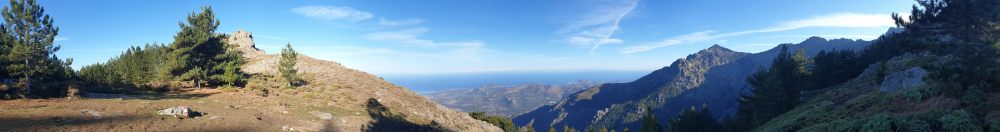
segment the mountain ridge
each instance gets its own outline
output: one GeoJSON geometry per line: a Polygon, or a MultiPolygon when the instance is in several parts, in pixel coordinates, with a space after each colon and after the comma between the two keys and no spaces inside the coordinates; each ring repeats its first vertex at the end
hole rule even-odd
{"type": "MultiPolygon", "coordinates": [[[[714,45],[678,60],[669,65],[632,82],[626,83],[612,83],[604,84],[573,94],[568,98],[555,105],[541,107],[533,111],[514,118],[515,123],[520,125],[545,126],[557,126],[566,125],[576,128],[599,128],[604,127],[618,129],[626,127],[637,128],[639,119],[644,112],[642,108],[650,106],[663,123],[678,112],[695,104],[720,101],[724,103],[709,103],[715,117],[721,117],[734,114],[737,96],[749,88],[744,79],[759,68],[765,68],[777,53],[776,48],[753,54],[733,51],[718,45],[714,45]]],[[[835,39],[829,40],[819,37],[811,37],[797,44],[784,43],[776,47],[787,46],[791,49],[805,49],[806,53],[811,56],[822,50],[845,49],[857,50],[866,45],[870,41],[843,39],[835,39]]]]}
{"type": "Polygon", "coordinates": [[[560,84],[551,84],[531,83],[516,85],[508,85],[490,84],[484,85],[478,88],[446,90],[424,95],[437,102],[450,108],[458,109],[467,112],[485,112],[492,115],[511,116],[522,114],[539,107],[549,104],[554,104],[569,94],[600,84],[597,82],[582,80],[560,84]]]}

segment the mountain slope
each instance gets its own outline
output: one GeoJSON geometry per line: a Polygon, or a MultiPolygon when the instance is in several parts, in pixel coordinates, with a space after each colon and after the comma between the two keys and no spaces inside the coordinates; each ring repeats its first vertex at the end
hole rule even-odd
{"type": "Polygon", "coordinates": [[[425,96],[443,105],[467,112],[472,112],[481,111],[489,114],[496,115],[510,116],[519,115],[542,106],[552,104],[559,101],[566,96],[570,94],[596,85],[597,83],[589,81],[577,81],[564,84],[546,85],[534,83],[511,86],[499,85],[485,85],[478,88],[470,89],[455,89],[432,93],[425,96]]]}
{"type": "MultiPolygon", "coordinates": [[[[667,67],[665,67],[635,81],[627,83],[609,83],[574,94],[556,105],[545,106],[515,118],[515,122],[520,125],[529,124],[542,129],[552,126],[560,126],[565,125],[582,129],[590,127],[596,128],[605,127],[619,129],[626,127],[638,128],[639,118],[644,114],[643,107],[652,107],[655,115],[663,122],[684,109],[694,106],[704,104],[708,105],[715,117],[720,117],[733,114],[737,105],[736,99],[741,92],[746,91],[749,87],[744,79],[759,68],[767,67],[778,51],[774,49],[754,54],[735,52],[716,45],[680,60],[667,67]]],[[[858,49],[871,42],[866,41],[841,39],[829,40],[817,37],[812,37],[799,44],[785,44],[791,49],[804,49],[808,55],[814,55],[821,50],[844,49],[858,49]]]]}
{"type": "Polygon", "coordinates": [[[177,87],[177,91],[133,95],[119,94],[85,93],[82,99],[36,99],[0,100],[0,130],[5,131],[392,131],[473,131],[495,132],[503,130],[486,122],[473,119],[469,114],[452,110],[438,104],[407,89],[393,85],[376,76],[342,66],[334,62],[321,60],[299,55],[296,67],[308,84],[293,88],[285,88],[286,83],[275,78],[279,55],[269,55],[256,49],[250,32],[237,31],[224,40],[228,44],[234,44],[249,62],[241,69],[251,74],[245,88],[222,87],[205,89],[177,87]],[[156,115],[157,111],[184,105],[198,114],[189,118],[178,118],[174,116],[156,115]]]}
{"type": "MultiPolygon", "coordinates": [[[[305,56],[300,54],[296,67],[309,84],[304,87],[298,88],[305,90],[303,94],[318,94],[333,95],[328,98],[313,98],[308,101],[317,103],[311,105],[322,105],[333,106],[343,111],[354,111],[364,113],[372,113],[372,105],[380,105],[375,113],[387,113],[394,116],[402,117],[407,122],[420,125],[427,125],[445,131],[500,131],[500,129],[489,124],[472,118],[465,113],[452,110],[436,103],[407,89],[388,83],[381,78],[367,73],[347,68],[335,62],[320,60],[305,56]]],[[[234,33],[226,40],[237,45],[249,62],[244,68],[245,72],[254,74],[277,75],[277,63],[280,56],[276,55],[268,55],[254,48],[254,44],[250,33],[241,30],[234,33]]],[[[342,120],[332,120],[332,124],[336,124],[343,131],[366,130],[360,126],[369,126],[377,130],[381,126],[371,126],[380,124],[380,117],[375,117],[351,115],[345,115],[345,117],[336,117],[342,120]]]]}

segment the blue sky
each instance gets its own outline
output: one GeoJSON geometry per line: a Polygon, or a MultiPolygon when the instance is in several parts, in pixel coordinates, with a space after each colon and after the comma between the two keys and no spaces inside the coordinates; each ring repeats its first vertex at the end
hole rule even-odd
{"type": "Polygon", "coordinates": [[[705,0],[691,1],[615,0],[572,1],[552,0],[511,0],[497,1],[475,0],[440,0],[418,1],[409,0],[351,1],[141,1],[108,0],[104,1],[39,1],[61,29],[56,44],[63,46],[58,56],[74,58],[74,68],[104,61],[117,55],[130,46],[152,43],[170,43],[174,34],[178,31],[178,22],[202,6],[211,5],[222,24],[217,32],[228,33],[241,29],[253,32],[258,47],[275,54],[285,43],[290,43],[303,54],[322,59],[336,61],[349,67],[380,75],[413,75],[458,74],[501,72],[564,71],[650,71],[668,65],[675,60],[715,44],[744,52],[760,52],[781,43],[797,43],[812,35],[833,38],[872,39],[893,25],[888,14],[895,12],[907,13],[914,1],[906,0],[780,0],[758,1],[705,0]]]}

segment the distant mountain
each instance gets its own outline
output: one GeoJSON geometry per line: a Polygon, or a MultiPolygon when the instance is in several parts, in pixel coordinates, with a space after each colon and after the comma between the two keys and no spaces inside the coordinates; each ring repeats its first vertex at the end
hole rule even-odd
{"type": "Polygon", "coordinates": [[[646,112],[642,109],[649,106],[661,122],[665,122],[683,109],[704,104],[708,106],[714,117],[723,117],[734,114],[738,104],[737,97],[750,88],[745,79],[756,70],[767,67],[780,50],[779,46],[787,46],[791,51],[802,49],[810,56],[817,54],[821,50],[846,49],[859,50],[871,43],[870,41],[842,39],[829,40],[818,37],[812,37],[798,44],[782,44],[773,49],[754,54],[737,52],[716,45],[676,61],[669,66],[655,71],[637,80],[627,83],[608,83],[573,94],[555,105],[548,105],[514,118],[515,123],[519,125],[531,125],[537,128],[544,129],[550,126],[561,126],[566,125],[580,129],[605,127],[619,129],[626,127],[634,129],[639,128],[641,116],[646,112]]]}
{"type": "Polygon", "coordinates": [[[516,85],[515,86],[491,84],[482,86],[478,88],[466,89],[457,89],[447,90],[424,95],[437,102],[450,108],[458,109],[467,112],[471,112],[480,111],[495,115],[512,116],[522,114],[542,106],[556,103],[569,94],[592,87],[598,84],[597,82],[580,80],[582,81],[569,82],[565,84],[553,85],[535,83],[516,85]]]}

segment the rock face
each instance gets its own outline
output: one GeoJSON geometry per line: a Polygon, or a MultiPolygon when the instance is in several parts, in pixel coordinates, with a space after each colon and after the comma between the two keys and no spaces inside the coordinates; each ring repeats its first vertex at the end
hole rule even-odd
{"type": "Polygon", "coordinates": [[[924,84],[923,78],[928,75],[928,71],[925,70],[919,67],[913,67],[906,70],[890,74],[883,80],[879,90],[883,92],[891,93],[899,90],[903,90],[913,88],[924,84]]]}
{"type": "Polygon", "coordinates": [[[255,43],[253,41],[252,33],[241,29],[233,33],[226,39],[229,43],[237,45],[237,48],[245,54],[258,55],[263,55],[264,53],[255,47],[255,43]]]}
{"type": "Polygon", "coordinates": [[[704,105],[708,106],[714,117],[719,118],[734,114],[738,105],[737,99],[740,94],[749,90],[746,78],[761,68],[767,68],[773,59],[780,51],[780,46],[788,46],[789,53],[799,49],[804,49],[807,55],[815,55],[821,50],[844,49],[860,49],[870,43],[869,41],[842,39],[829,40],[817,37],[812,37],[798,44],[783,44],[773,49],[753,54],[737,52],[715,45],[685,58],[679,59],[669,66],[655,71],[637,80],[627,83],[607,83],[574,94],[554,105],[544,106],[531,112],[515,117],[514,122],[518,125],[526,125],[530,123],[536,128],[543,129],[553,126],[559,127],[565,125],[576,128],[599,128],[603,127],[621,129],[628,127],[633,130],[637,129],[641,123],[641,116],[645,114],[643,108],[650,106],[660,122],[666,122],[681,111],[691,107],[704,105]]]}
{"type": "MultiPolygon", "coordinates": [[[[332,114],[329,118],[324,114],[320,113],[319,118],[328,119],[316,124],[329,124],[333,131],[407,131],[398,124],[407,124],[413,126],[426,126],[434,131],[471,131],[480,132],[501,131],[501,129],[485,122],[474,119],[465,113],[452,110],[436,103],[407,89],[388,83],[380,77],[345,67],[335,62],[316,59],[303,54],[299,54],[296,68],[308,84],[296,89],[305,90],[310,90],[309,94],[333,97],[314,100],[310,102],[329,102],[325,103],[310,104],[317,105],[331,106],[344,114],[332,114]],[[378,111],[372,111],[372,106],[378,106],[378,111]]],[[[226,43],[238,45],[248,63],[241,68],[246,73],[253,74],[277,76],[277,65],[280,55],[269,55],[255,48],[251,33],[242,30],[231,33],[226,43]]]]}
{"type": "Polygon", "coordinates": [[[530,111],[542,106],[554,104],[570,94],[585,89],[595,86],[599,83],[588,81],[577,81],[563,84],[552,85],[536,84],[524,84],[512,86],[498,85],[485,85],[478,88],[470,89],[459,89],[449,90],[427,94],[429,98],[450,108],[458,109],[467,112],[474,112],[479,111],[494,115],[513,116],[519,115],[530,111]]]}

